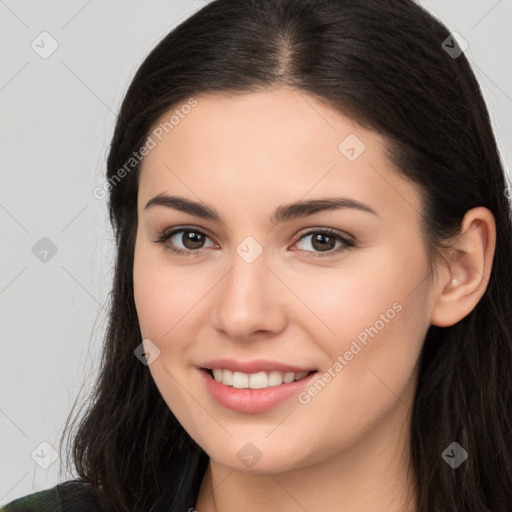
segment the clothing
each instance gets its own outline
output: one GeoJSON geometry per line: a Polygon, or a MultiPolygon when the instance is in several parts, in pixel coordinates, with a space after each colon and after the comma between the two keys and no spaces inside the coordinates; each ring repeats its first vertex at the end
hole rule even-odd
{"type": "MultiPolygon", "coordinates": [[[[195,507],[201,483],[208,464],[209,458],[203,450],[198,447],[172,463],[165,472],[165,479],[169,484],[156,506],[152,508],[150,512],[186,512],[195,507]]],[[[102,512],[90,490],[88,484],[76,479],[61,483],[51,488],[21,497],[1,507],[0,512],[102,512]]]]}

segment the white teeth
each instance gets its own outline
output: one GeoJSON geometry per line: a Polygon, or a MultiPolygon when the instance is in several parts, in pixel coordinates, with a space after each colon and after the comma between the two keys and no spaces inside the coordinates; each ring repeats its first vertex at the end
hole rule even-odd
{"type": "Polygon", "coordinates": [[[249,375],[241,372],[234,372],[232,378],[232,386],[236,388],[248,388],[249,386],[249,375]]]}
{"type": "Polygon", "coordinates": [[[229,370],[213,369],[213,375],[215,380],[225,385],[240,389],[248,388],[249,389],[264,389],[268,387],[276,386],[302,379],[307,376],[310,372],[301,372],[297,373],[289,372],[272,371],[268,372],[263,371],[252,374],[248,374],[241,372],[233,372],[229,370]]]}
{"type": "Polygon", "coordinates": [[[269,381],[267,373],[263,371],[257,373],[249,375],[249,383],[248,387],[252,389],[260,389],[267,388],[269,384],[268,383],[269,381]]]}
{"type": "Polygon", "coordinates": [[[295,374],[292,372],[287,372],[286,374],[285,372],[283,379],[284,383],[290,383],[294,381],[295,379],[295,374]]]}
{"type": "Polygon", "coordinates": [[[233,372],[229,370],[221,370],[222,374],[222,381],[224,384],[232,386],[233,384],[233,372]]]}
{"type": "Polygon", "coordinates": [[[283,383],[283,373],[278,371],[271,371],[269,374],[268,382],[269,386],[275,386],[279,385],[283,383]]]}

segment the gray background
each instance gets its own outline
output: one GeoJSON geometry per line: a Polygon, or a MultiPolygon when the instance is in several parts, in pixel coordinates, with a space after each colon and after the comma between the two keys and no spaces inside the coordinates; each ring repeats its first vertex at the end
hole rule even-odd
{"type": "MultiPolygon", "coordinates": [[[[72,476],[60,471],[59,459],[53,463],[50,445],[58,449],[58,441],[71,405],[82,387],[81,396],[88,392],[99,361],[99,349],[106,323],[106,306],[111,282],[114,244],[107,218],[106,201],[94,198],[92,189],[104,183],[105,161],[117,111],[130,80],[143,58],[170,29],[205,3],[201,1],[51,0],[0,0],[0,46],[3,55],[0,64],[1,153],[0,224],[2,243],[2,271],[0,277],[1,348],[0,375],[0,504],[51,486],[72,476]],[[45,59],[39,56],[54,44],[45,31],[59,44],[57,50],[45,59]]],[[[426,0],[421,2],[453,31],[460,33],[470,45],[466,51],[486,98],[505,167],[510,176],[512,148],[512,0],[426,0]]]]}

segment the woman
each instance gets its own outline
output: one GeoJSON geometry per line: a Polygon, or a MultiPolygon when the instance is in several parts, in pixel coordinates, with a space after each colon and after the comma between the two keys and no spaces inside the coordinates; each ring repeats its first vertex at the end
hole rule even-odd
{"type": "Polygon", "coordinates": [[[80,478],[13,502],[2,510],[229,511],[299,510],[504,512],[512,509],[511,384],[508,371],[512,367],[511,224],[504,174],[481,91],[459,44],[444,26],[411,0],[214,0],[173,30],[149,55],[136,74],[121,107],[108,158],[109,209],[118,247],[109,328],[105,339],[102,370],[90,405],[72,437],[71,455],[80,478]]]}

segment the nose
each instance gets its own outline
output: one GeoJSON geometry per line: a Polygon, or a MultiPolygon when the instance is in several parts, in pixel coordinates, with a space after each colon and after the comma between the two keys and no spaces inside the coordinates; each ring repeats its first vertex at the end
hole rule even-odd
{"type": "Polygon", "coordinates": [[[256,260],[249,263],[236,253],[233,254],[231,269],[218,286],[214,316],[214,322],[216,329],[235,341],[245,341],[255,337],[272,336],[280,333],[285,327],[287,321],[285,304],[286,292],[284,285],[269,268],[267,259],[264,252],[256,260]]]}

